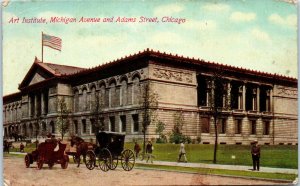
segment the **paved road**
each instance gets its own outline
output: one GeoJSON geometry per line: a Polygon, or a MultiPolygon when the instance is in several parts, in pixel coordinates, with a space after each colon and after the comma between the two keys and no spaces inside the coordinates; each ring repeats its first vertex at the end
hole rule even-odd
{"type": "Polygon", "coordinates": [[[238,178],[205,175],[184,173],[160,171],[156,170],[146,170],[134,168],[131,172],[127,172],[120,168],[118,168],[114,171],[103,172],[100,170],[93,170],[91,171],[82,166],[78,169],[75,164],[70,164],[66,170],[60,168],[60,165],[55,165],[52,170],[45,166],[42,170],[36,170],[36,162],[29,168],[25,168],[24,162],[22,158],[12,157],[4,157],[4,178],[8,186],[9,185],[25,186],[36,185],[62,185],[66,186],[70,185],[74,186],[79,185],[238,185],[252,185],[256,184],[261,185],[273,185],[278,183],[267,181],[238,178]]]}

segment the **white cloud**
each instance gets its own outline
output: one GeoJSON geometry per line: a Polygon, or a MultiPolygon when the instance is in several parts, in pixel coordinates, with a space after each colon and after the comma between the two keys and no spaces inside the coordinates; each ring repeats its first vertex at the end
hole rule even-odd
{"type": "Polygon", "coordinates": [[[200,21],[190,20],[192,21],[187,21],[187,22],[183,24],[183,28],[184,27],[188,29],[191,29],[199,31],[210,30],[215,30],[215,29],[217,26],[216,22],[212,20],[204,20],[200,21]]]}
{"type": "Polygon", "coordinates": [[[239,12],[233,12],[230,17],[230,20],[236,22],[247,22],[254,21],[256,18],[256,14],[252,12],[247,13],[239,12]]]}
{"type": "Polygon", "coordinates": [[[174,3],[175,4],[171,4],[159,6],[154,9],[154,15],[157,16],[170,16],[183,11],[184,10],[184,6],[180,4],[174,3]]]}
{"type": "Polygon", "coordinates": [[[207,4],[203,6],[202,5],[202,9],[206,10],[207,11],[212,11],[219,12],[226,11],[230,10],[230,6],[226,4],[218,3],[209,3],[211,4],[207,4]]]}
{"type": "Polygon", "coordinates": [[[271,14],[268,19],[271,23],[283,26],[293,27],[297,27],[297,16],[295,14],[291,14],[285,17],[285,18],[279,15],[279,14],[273,13],[275,14],[271,14]]]}
{"type": "Polygon", "coordinates": [[[251,30],[251,34],[257,39],[263,41],[270,41],[270,37],[268,33],[261,30],[257,28],[255,28],[251,30]]]}

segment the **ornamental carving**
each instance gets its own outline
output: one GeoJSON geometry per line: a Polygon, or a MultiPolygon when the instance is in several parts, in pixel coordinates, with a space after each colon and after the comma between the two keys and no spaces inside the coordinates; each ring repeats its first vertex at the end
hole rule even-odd
{"type": "Polygon", "coordinates": [[[282,95],[293,96],[297,96],[298,94],[297,90],[290,89],[285,87],[278,87],[278,95],[282,95]]]}
{"type": "Polygon", "coordinates": [[[158,78],[161,79],[173,80],[177,81],[181,81],[189,83],[192,83],[192,75],[193,74],[179,71],[170,70],[155,68],[154,67],[153,76],[158,78]]]}

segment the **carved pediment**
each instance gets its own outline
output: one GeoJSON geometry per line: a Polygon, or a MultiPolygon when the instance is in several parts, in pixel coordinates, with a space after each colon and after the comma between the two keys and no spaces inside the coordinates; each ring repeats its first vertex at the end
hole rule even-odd
{"type": "Polygon", "coordinates": [[[29,81],[29,85],[31,85],[42,81],[46,79],[39,74],[40,73],[35,73],[32,78],[30,82],[29,81]]]}

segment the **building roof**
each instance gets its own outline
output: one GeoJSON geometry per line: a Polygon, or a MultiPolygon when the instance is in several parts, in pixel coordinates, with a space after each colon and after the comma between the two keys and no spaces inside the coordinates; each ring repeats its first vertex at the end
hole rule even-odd
{"type": "Polygon", "coordinates": [[[67,75],[75,73],[80,71],[84,69],[84,68],[72,66],[62,65],[57,64],[49,63],[42,62],[37,59],[36,58],[35,62],[37,65],[45,69],[55,76],[67,75]]]}
{"type": "Polygon", "coordinates": [[[282,80],[286,81],[297,82],[297,79],[292,77],[287,76],[274,73],[270,73],[254,70],[239,67],[217,63],[216,62],[206,61],[202,59],[198,58],[193,58],[181,56],[177,55],[179,54],[174,54],[157,51],[148,48],[143,51],[139,51],[139,52],[132,55],[126,56],[95,67],[87,69],[83,69],[81,70],[68,75],[69,77],[73,77],[79,75],[87,74],[104,69],[108,67],[123,63],[129,61],[147,56],[157,58],[169,60],[183,64],[190,64],[210,67],[211,68],[220,68],[227,71],[237,72],[249,75],[258,76],[264,78],[273,78],[276,80],[282,80]]]}
{"type": "MultiPolygon", "coordinates": [[[[33,77],[37,69],[41,69],[45,76],[45,80],[36,84],[41,84],[41,83],[59,79],[71,80],[77,76],[84,76],[89,75],[94,72],[98,72],[104,69],[108,69],[112,68],[117,65],[123,64],[144,58],[155,59],[160,59],[163,61],[170,61],[179,64],[199,66],[211,68],[220,68],[229,72],[240,73],[240,74],[249,75],[253,77],[272,80],[272,81],[276,80],[277,83],[279,81],[284,82],[288,82],[296,85],[298,79],[278,74],[273,74],[244,68],[221,64],[209,61],[204,61],[203,59],[180,56],[178,54],[174,54],[157,51],[148,48],[143,51],[139,51],[139,52],[132,55],[126,56],[92,68],[83,68],[71,66],[55,64],[47,62],[41,62],[39,59],[35,58],[35,61],[19,86],[19,90],[27,86],[33,77]]],[[[8,95],[3,98],[9,98],[12,96],[8,95]]]]}
{"type": "Polygon", "coordinates": [[[19,86],[19,89],[21,89],[27,86],[29,86],[28,85],[38,70],[40,72],[45,80],[52,78],[63,76],[75,73],[80,71],[84,69],[85,68],[76,67],[72,66],[62,65],[50,63],[47,63],[41,62],[36,56],[33,64],[30,69],[27,73],[22,81],[19,86]]]}

